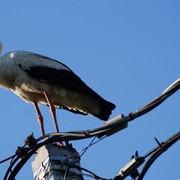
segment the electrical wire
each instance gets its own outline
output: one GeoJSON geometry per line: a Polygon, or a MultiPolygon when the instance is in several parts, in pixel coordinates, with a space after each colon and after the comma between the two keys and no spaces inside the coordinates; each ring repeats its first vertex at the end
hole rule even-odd
{"type": "MultiPolygon", "coordinates": [[[[146,163],[143,168],[140,174],[139,175],[138,180],[142,180],[147,172],[148,170],[157,158],[169,148],[179,140],[180,140],[180,131],[178,132],[173,136],[166,141],[166,142],[160,144],[162,145],[158,146],[153,154],[146,163]]],[[[147,157],[146,155],[145,157],[147,157]]]]}
{"type": "Polygon", "coordinates": [[[81,154],[80,157],[82,157],[85,153],[92,145],[96,138],[97,137],[94,137],[87,147],[86,147],[83,149],[81,154]]]}
{"type": "Polygon", "coordinates": [[[158,142],[158,146],[154,148],[143,156],[142,157],[137,155],[138,156],[134,158],[137,159],[142,159],[142,161],[136,161],[136,165],[132,164],[134,163],[128,163],[126,166],[125,164],[126,169],[123,169],[123,173],[121,173],[113,178],[113,180],[122,180],[126,178],[127,176],[131,176],[133,180],[133,178],[138,180],[142,180],[144,177],[146,173],[154,161],[163,153],[167,150],[179,140],[180,140],[180,131],[169,138],[165,141],[161,143],[158,142]],[[139,173],[137,169],[138,168],[143,164],[140,162],[144,162],[145,158],[147,158],[150,156],[146,163],[143,167],[142,171],[139,173]],[[135,175],[134,173],[135,171],[135,175]]]}
{"type": "Polygon", "coordinates": [[[9,157],[4,159],[5,160],[0,161],[0,165],[1,164],[7,161],[12,159],[12,158],[16,157],[16,153],[15,155],[13,155],[9,157]]]}
{"type": "MultiPolygon", "coordinates": [[[[152,110],[158,106],[178,90],[179,90],[180,86],[180,79],[178,79],[172,84],[158,97],[146,105],[142,108],[138,109],[137,111],[133,113],[129,113],[129,115],[121,117],[114,122],[104,126],[97,128],[89,130],[77,131],[54,133],[48,134],[44,136],[39,138],[31,143],[29,143],[34,145],[28,146],[27,147],[27,143],[20,148],[22,148],[22,152],[17,153],[15,158],[13,154],[14,159],[11,164],[6,173],[5,176],[4,180],[6,180],[9,175],[9,179],[13,179],[31,156],[35,153],[37,149],[46,144],[61,141],[71,141],[84,139],[93,137],[97,136],[96,137],[100,138],[114,131],[114,129],[117,129],[117,127],[123,126],[127,123],[143,115],[152,110]],[[13,170],[13,166],[15,166],[14,168],[13,170]],[[42,142],[40,141],[45,140],[42,142]]],[[[6,159],[1,161],[1,162],[5,162],[8,158],[6,159]]],[[[116,130],[115,133],[117,132],[116,130]]]]}
{"type": "Polygon", "coordinates": [[[105,138],[107,137],[105,136],[102,137],[96,141],[94,140],[96,139],[96,135],[89,144],[89,145],[80,151],[82,152],[80,156],[81,158],[87,150],[92,146],[99,142],[105,138]],[[94,141],[95,141],[95,142],[94,142],[94,141]]]}

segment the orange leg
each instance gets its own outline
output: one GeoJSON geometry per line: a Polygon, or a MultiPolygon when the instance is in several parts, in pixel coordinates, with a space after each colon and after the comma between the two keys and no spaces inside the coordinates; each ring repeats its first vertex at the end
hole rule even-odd
{"type": "MultiPolygon", "coordinates": [[[[58,134],[59,131],[59,127],[58,126],[56,114],[56,110],[51,100],[50,99],[49,95],[45,92],[44,91],[44,95],[47,101],[50,108],[50,112],[52,115],[54,123],[55,129],[58,134]]],[[[59,142],[59,145],[62,146],[63,146],[62,142],[59,142]]]]}
{"type": "Polygon", "coordinates": [[[45,91],[44,94],[50,108],[50,113],[51,113],[53,118],[54,124],[56,131],[56,132],[60,132],[59,131],[56,115],[56,110],[49,97],[47,93],[45,91]]]}
{"type": "Polygon", "coordinates": [[[33,102],[37,115],[39,124],[40,124],[41,131],[43,136],[45,135],[44,125],[43,121],[43,117],[38,106],[37,102],[33,102]]]}

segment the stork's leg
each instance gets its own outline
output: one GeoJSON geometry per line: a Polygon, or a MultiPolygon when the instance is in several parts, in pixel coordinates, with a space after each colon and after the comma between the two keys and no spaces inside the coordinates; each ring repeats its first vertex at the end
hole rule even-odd
{"type": "MultiPolygon", "coordinates": [[[[54,106],[47,93],[45,91],[44,94],[49,106],[50,106],[50,113],[51,113],[53,118],[54,124],[56,131],[56,132],[60,132],[59,131],[56,115],[56,110],[54,106]]],[[[59,146],[63,146],[63,143],[62,142],[58,142],[59,146]]]]}
{"type": "Polygon", "coordinates": [[[40,124],[41,131],[43,136],[45,135],[44,127],[43,118],[43,117],[38,106],[37,102],[33,102],[37,115],[39,124],[40,124]]]}
{"type": "Polygon", "coordinates": [[[56,131],[56,132],[60,132],[59,131],[56,115],[56,110],[49,97],[47,93],[45,91],[44,94],[49,106],[50,106],[50,111],[52,115],[54,123],[54,124],[56,131]]]}

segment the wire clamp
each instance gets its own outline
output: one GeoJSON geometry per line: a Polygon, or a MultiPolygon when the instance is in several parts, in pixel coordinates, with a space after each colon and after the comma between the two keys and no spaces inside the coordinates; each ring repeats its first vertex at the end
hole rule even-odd
{"type": "Polygon", "coordinates": [[[23,158],[26,156],[27,152],[27,148],[22,147],[18,146],[15,152],[18,157],[22,159],[23,158]]]}
{"type": "Polygon", "coordinates": [[[33,135],[33,133],[30,134],[32,135],[30,135],[26,138],[24,142],[25,144],[26,145],[30,147],[35,146],[37,144],[36,140],[33,135]]]}

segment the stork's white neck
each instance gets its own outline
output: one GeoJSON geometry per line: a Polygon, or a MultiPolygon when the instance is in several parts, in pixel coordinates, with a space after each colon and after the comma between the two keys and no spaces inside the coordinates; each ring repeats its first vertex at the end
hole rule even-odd
{"type": "Polygon", "coordinates": [[[14,82],[15,72],[13,66],[14,61],[13,63],[12,59],[9,58],[9,53],[6,54],[0,57],[0,86],[5,88],[12,89],[14,88],[14,82]]]}

